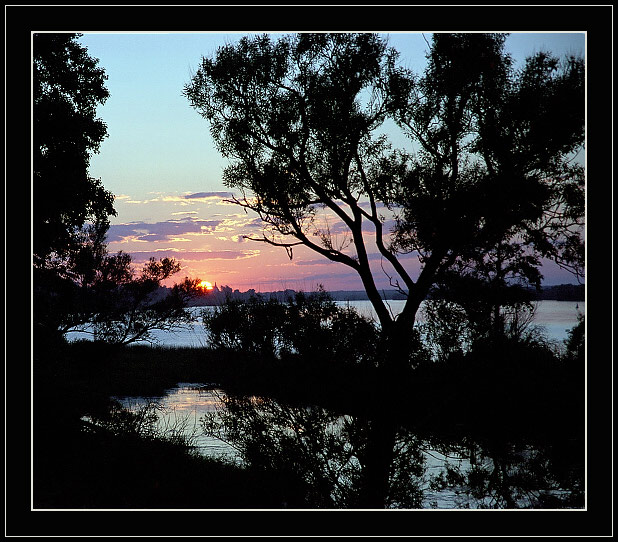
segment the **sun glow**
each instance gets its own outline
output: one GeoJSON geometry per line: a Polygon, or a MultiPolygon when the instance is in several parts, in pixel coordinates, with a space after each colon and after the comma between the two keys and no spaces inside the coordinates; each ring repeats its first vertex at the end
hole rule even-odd
{"type": "Polygon", "coordinates": [[[212,290],[213,288],[212,284],[210,282],[206,281],[201,281],[198,286],[203,290],[206,291],[212,290]]]}

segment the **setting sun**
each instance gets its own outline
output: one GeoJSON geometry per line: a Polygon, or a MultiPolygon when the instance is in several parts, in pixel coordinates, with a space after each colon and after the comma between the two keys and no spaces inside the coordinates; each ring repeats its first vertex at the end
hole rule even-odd
{"type": "Polygon", "coordinates": [[[198,286],[204,290],[212,290],[213,288],[212,284],[210,282],[206,281],[201,281],[198,286]]]}

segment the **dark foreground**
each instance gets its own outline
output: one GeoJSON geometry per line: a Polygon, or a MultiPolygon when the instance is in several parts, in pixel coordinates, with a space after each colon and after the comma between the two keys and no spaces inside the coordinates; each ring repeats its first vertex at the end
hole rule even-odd
{"type": "MultiPolygon", "coordinates": [[[[244,469],[197,455],[184,442],[157,438],[139,431],[139,422],[110,403],[110,396],[158,396],[179,382],[215,383],[229,394],[266,396],[294,405],[316,405],[360,417],[384,416],[426,438],[439,438],[445,442],[484,442],[491,449],[522,440],[540,445],[547,453],[547,460],[574,488],[583,487],[584,419],[583,396],[583,363],[562,361],[538,351],[520,351],[512,346],[499,353],[486,352],[448,363],[429,365],[404,374],[386,375],[372,368],[350,367],[331,360],[305,361],[300,359],[274,360],[234,352],[192,348],[112,347],[85,342],[35,352],[34,409],[34,508],[201,508],[205,509],[280,508],[311,508],[317,505],[303,493],[307,488],[291,486],[284,472],[259,466],[244,469]],[[106,430],[83,421],[83,416],[112,420],[106,430]]],[[[565,501],[545,503],[549,507],[582,507],[584,490],[576,490],[565,501]]]]}

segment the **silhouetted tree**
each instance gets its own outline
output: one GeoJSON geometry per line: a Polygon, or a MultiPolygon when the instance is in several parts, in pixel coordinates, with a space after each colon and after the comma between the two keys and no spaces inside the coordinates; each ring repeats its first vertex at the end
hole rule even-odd
{"type": "Polygon", "coordinates": [[[568,338],[564,341],[566,349],[565,358],[571,361],[575,361],[583,363],[585,359],[586,344],[585,343],[585,316],[582,314],[578,314],[578,322],[572,329],[568,331],[568,338]]]}
{"type": "Polygon", "coordinates": [[[152,330],[173,328],[190,321],[190,316],[184,309],[195,288],[195,281],[187,280],[174,286],[168,296],[159,296],[160,283],[179,271],[180,265],[172,259],[152,260],[137,275],[133,269],[130,256],[121,252],[114,256],[107,255],[106,239],[110,215],[115,215],[112,193],[103,188],[101,180],[91,178],[88,171],[91,155],[96,153],[107,134],[106,124],[96,117],[96,106],[104,104],[110,94],[103,84],[107,78],[104,71],[78,42],[79,34],[37,33],[33,36],[33,214],[34,318],[36,336],[57,339],[70,330],[89,330],[99,339],[118,344],[150,339],[152,330]]]}
{"type": "Polygon", "coordinates": [[[156,330],[171,330],[179,328],[191,322],[193,318],[186,308],[190,299],[198,295],[198,279],[187,279],[169,289],[161,287],[163,282],[180,271],[180,264],[173,259],[163,258],[158,261],[152,258],[137,272],[130,255],[121,251],[113,255],[108,254],[104,239],[108,227],[100,224],[87,226],[80,231],[79,242],[64,257],[49,259],[46,265],[35,269],[34,295],[35,303],[34,320],[38,331],[47,337],[62,336],[71,331],[81,331],[92,335],[94,339],[110,343],[123,344],[139,341],[152,341],[152,332],[156,330]]]}
{"type": "Polygon", "coordinates": [[[38,261],[57,255],[62,256],[81,242],[80,231],[88,221],[107,223],[108,215],[115,215],[112,194],[103,188],[101,180],[90,177],[88,170],[91,155],[99,151],[100,145],[107,135],[107,126],[96,115],[97,106],[105,103],[110,94],[105,86],[106,75],[103,68],[98,67],[98,60],[89,56],[86,49],[78,43],[79,34],[57,33],[34,33],[33,40],[33,230],[34,253],[38,261]]]}
{"type": "Polygon", "coordinates": [[[202,321],[208,333],[210,345],[215,348],[224,348],[242,351],[256,352],[266,356],[276,356],[280,349],[282,340],[281,330],[285,317],[285,306],[274,299],[265,299],[261,296],[251,296],[248,300],[227,298],[221,305],[211,310],[202,311],[202,321]]]}
{"type": "Polygon", "coordinates": [[[496,278],[491,270],[488,274],[484,274],[485,265],[466,270],[452,271],[444,275],[436,284],[422,308],[423,323],[419,326],[425,339],[438,360],[446,360],[452,354],[468,351],[482,342],[490,342],[496,347],[511,340],[526,342],[543,342],[541,328],[533,324],[537,304],[533,300],[533,292],[517,284],[510,284],[503,278],[496,278]]]}
{"type": "Polygon", "coordinates": [[[130,265],[131,259],[125,254],[120,253],[105,259],[97,281],[88,288],[87,299],[90,308],[91,316],[85,325],[72,328],[93,333],[94,340],[99,340],[113,344],[127,344],[140,341],[156,342],[152,331],[172,331],[184,327],[195,319],[187,309],[189,300],[198,295],[199,279],[185,278],[182,282],[174,284],[170,290],[161,291],[161,283],[180,270],[180,264],[173,259],[163,258],[158,261],[152,257],[137,274],[130,265]]]}
{"type": "MultiPolygon", "coordinates": [[[[508,262],[533,281],[538,279],[539,257],[549,257],[579,274],[582,269],[583,171],[572,159],[584,141],[584,68],[582,59],[569,58],[562,62],[546,53],[537,53],[517,72],[504,49],[505,34],[435,34],[424,75],[417,77],[396,65],[398,54],[375,34],[341,34],[290,35],[273,42],[267,34],[221,47],[212,59],[205,58],[184,91],[192,106],[211,123],[212,135],[221,153],[233,161],[224,174],[226,185],[242,193],[232,201],[259,214],[268,229],[257,240],[286,249],[292,258],[294,246],[305,245],[328,259],[352,267],[359,275],[386,337],[383,365],[404,366],[409,362],[410,334],[418,309],[433,285],[456,267],[477,267],[497,252],[509,247],[514,255],[508,262]],[[406,306],[395,320],[380,296],[369,261],[372,243],[392,269],[391,283],[407,295],[406,306]],[[392,149],[385,136],[376,134],[388,119],[396,122],[419,150],[414,154],[392,149]],[[415,279],[403,265],[400,255],[415,252],[423,267],[415,279]],[[339,237],[327,220],[332,215],[346,231],[339,237]],[[394,217],[395,227],[386,232],[385,219],[394,217]]],[[[504,267],[494,267],[499,278],[504,267]]]]}

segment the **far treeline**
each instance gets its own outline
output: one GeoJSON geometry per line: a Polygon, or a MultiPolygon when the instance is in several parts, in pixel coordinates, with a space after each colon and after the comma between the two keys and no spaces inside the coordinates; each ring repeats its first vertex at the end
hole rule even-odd
{"type": "MultiPolygon", "coordinates": [[[[567,301],[585,301],[585,284],[559,284],[561,285],[545,286],[539,290],[533,289],[529,289],[532,299],[537,301],[544,300],[567,301]]],[[[364,300],[368,299],[364,291],[333,291],[329,293],[333,299],[337,301],[343,301],[364,300]]],[[[405,294],[394,291],[386,291],[382,293],[385,300],[406,300],[405,294]]]]}
{"type": "MultiPolygon", "coordinates": [[[[257,292],[253,289],[242,292],[237,289],[232,290],[228,285],[205,292],[191,301],[191,306],[200,306],[217,305],[228,299],[239,300],[246,300],[257,295],[282,301],[294,296],[295,291],[290,289],[268,292],[257,292]]],[[[529,289],[532,300],[539,301],[543,300],[566,301],[585,301],[585,284],[559,284],[561,285],[544,286],[539,290],[529,289]]],[[[369,300],[366,292],[359,290],[337,290],[328,292],[333,301],[362,301],[369,300]]],[[[406,300],[405,293],[394,291],[383,291],[382,295],[384,300],[406,300]]],[[[168,290],[164,286],[162,292],[168,290]]]]}

